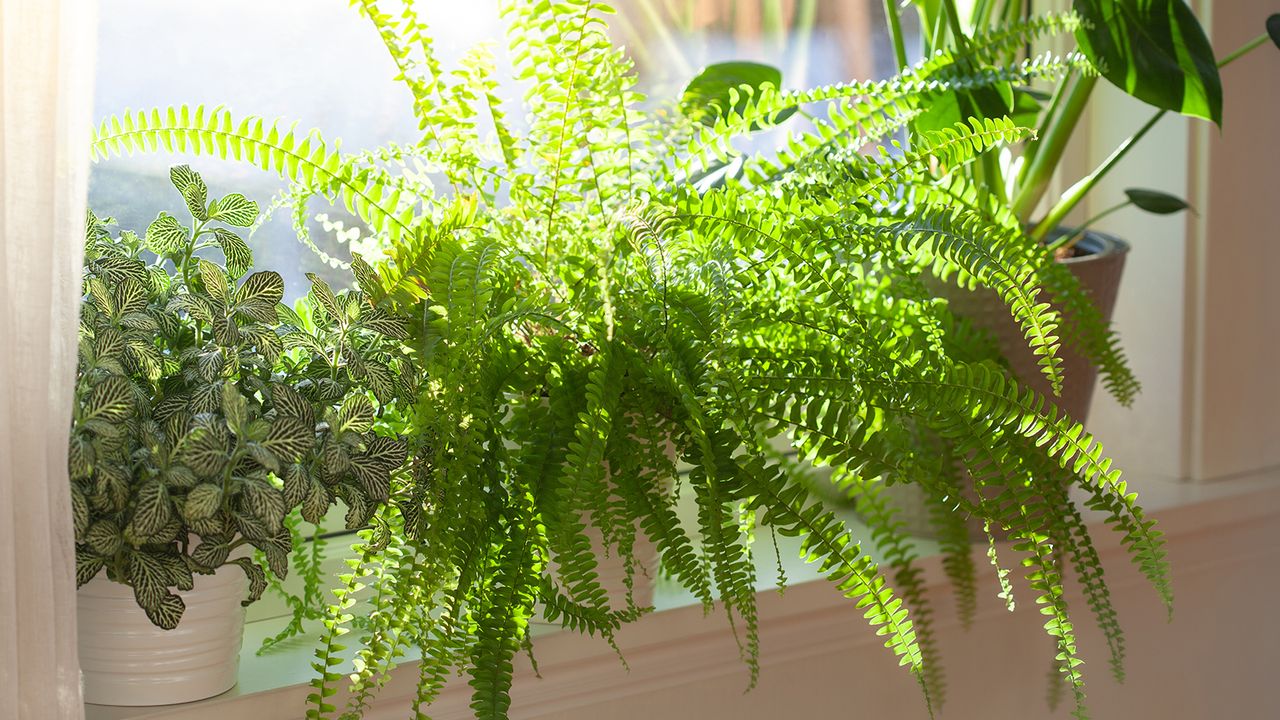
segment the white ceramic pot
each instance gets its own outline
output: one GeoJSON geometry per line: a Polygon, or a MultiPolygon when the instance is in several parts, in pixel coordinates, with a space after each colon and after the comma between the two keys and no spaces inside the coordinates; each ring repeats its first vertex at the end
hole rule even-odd
{"type": "Polygon", "coordinates": [[[176,629],[166,631],[153,625],[136,602],[131,588],[108,580],[104,571],[78,590],[77,603],[79,656],[83,677],[85,702],[104,705],[149,706],[189,702],[224,693],[236,684],[245,613],[240,603],[247,596],[247,581],[240,567],[228,564],[212,575],[195,575],[193,590],[178,593],[187,607],[176,629]]]}

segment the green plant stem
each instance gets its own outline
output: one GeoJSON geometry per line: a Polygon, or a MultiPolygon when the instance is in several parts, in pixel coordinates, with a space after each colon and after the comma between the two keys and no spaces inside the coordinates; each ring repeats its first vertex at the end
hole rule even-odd
{"type": "Polygon", "coordinates": [[[1048,105],[1045,109],[1038,127],[1036,137],[1027,143],[1022,157],[1023,162],[1012,184],[1013,188],[1017,189],[1022,187],[1040,149],[1042,143],[1052,128],[1053,119],[1059,112],[1070,87],[1075,79],[1075,73],[1072,69],[1058,83],[1048,105]]]}
{"type": "Polygon", "coordinates": [[[884,10],[888,24],[896,63],[899,70],[905,69],[908,64],[899,12],[895,0],[883,0],[884,10]]]}
{"type": "Polygon", "coordinates": [[[1019,184],[1011,209],[1021,221],[1027,222],[1042,198],[1057,166],[1061,159],[1087,104],[1098,78],[1094,76],[1082,76],[1072,85],[1065,98],[1061,114],[1055,119],[1046,119],[1049,125],[1040,142],[1040,146],[1026,172],[1024,181],[1019,184]]]}
{"type": "Polygon", "coordinates": [[[1029,236],[1037,242],[1042,241],[1065,217],[1120,160],[1163,118],[1167,111],[1161,110],[1152,116],[1142,128],[1123,142],[1098,168],[1068,189],[1050,211],[1035,227],[1029,236]]]}
{"type": "MultiPolygon", "coordinates": [[[[1126,140],[1092,172],[1067,190],[1049,212],[1036,226],[1031,234],[1032,239],[1042,241],[1123,158],[1164,116],[1169,111],[1160,109],[1136,133],[1126,140]]],[[[1268,41],[1270,37],[1264,33],[1223,58],[1218,64],[1219,69],[1224,68],[1268,41]]]]}
{"type": "Polygon", "coordinates": [[[1070,249],[1083,237],[1088,229],[1102,219],[1133,204],[1129,199],[1099,213],[1086,221],[1070,235],[1065,235],[1061,238],[1047,245],[1048,251],[1054,251],[1060,249],[1070,249]]]}

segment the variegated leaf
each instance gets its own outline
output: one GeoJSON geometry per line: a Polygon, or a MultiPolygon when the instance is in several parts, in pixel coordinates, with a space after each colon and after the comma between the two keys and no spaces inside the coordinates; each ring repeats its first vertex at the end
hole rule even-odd
{"type": "Polygon", "coordinates": [[[287,417],[276,418],[273,423],[270,431],[261,444],[277,456],[283,462],[288,463],[294,461],[310,449],[314,441],[314,427],[303,422],[297,418],[287,417]]]}
{"type": "Polygon", "coordinates": [[[329,491],[322,483],[314,479],[308,479],[305,497],[301,503],[301,513],[304,519],[314,524],[320,524],[328,512],[333,500],[329,491]]]}
{"type": "Polygon", "coordinates": [[[191,569],[182,555],[167,554],[158,556],[165,570],[167,578],[167,584],[181,591],[188,591],[193,588],[194,580],[191,569]]]}
{"type": "Polygon", "coordinates": [[[233,512],[232,517],[237,531],[246,538],[254,540],[260,540],[270,536],[272,534],[260,520],[251,514],[243,512],[233,512]]]}
{"type": "Polygon", "coordinates": [[[242,605],[246,606],[258,600],[266,589],[267,585],[265,574],[263,570],[249,558],[236,558],[233,562],[241,567],[245,573],[250,585],[249,595],[247,599],[242,601],[242,605]]]}
{"type": "Polygon", "coordinates": [[[286,527],[270,538],[253,543],[255,547],[262,551],[266,557],[270,572],[281,580],[287,579],[289,567],[288,557],[292,550],[292,535],[286,527]]]}
{"type": "Polygon", "coordinates": [[[375,302],[379,301],[385,297],[385,293],[375,271],[359,254],[352,252],[351,257],[351,269],[356,279],[357,286],[375,302]]]}
{"type": "Polygon", "coordinates": [[[172,166],[169,172],[171,182],[177,191],[182,192],[190,185],[194,183],[205,185],[197,172],[196,172],[189,165],[183,164],[182,165],[172,166]]]}
{"type": "Polygon", "coordinates": [[[276,321],[276,307],[283,296],[284,284],[280,275],[270,270],[251,274],[236,292],[233,304],[234,311],[259,322],[270,323],[276,321]]]}
{"type": "Polygon", "coordinates": [[[96,554],[103,557],[112,557],[121,549],[123,542],[121,529],[115,521],[107,518],[96,521],[90,526],[85,534],[85,543],[96,554]]]}
{"type": "Polygon", "coordinates": [[[187,495],[183,509],[183,517],[189,521],[206,519],[218,513],[221,508],[223,500],[223,490],[220,484],[214,483],[202,483],[193,488],[187,495]]]}
{"type": "Polygon", "coordinates": [[[166,630],[171,630],[177,627],[185,611],[185,605],[182,599],[174,594],[164,594],[155,605],[142,606],[149,620],[156,626],[166,630]]]}
{"type": "Polygon", "coordinates": [[[208,416],[198,416],[195,425],[182,439],[179,446],[182,462],[200,477],[213,477],[221,473],[227,461],[227,440],[220,427],[207,419],[208,416]]]}
{"type": "Polygon", "coordinates": [[[360,315],[360,322],[361,326],[387,337],[399,340],[408,339],[408,323],[407,319],[393,315],[379,308],[363,306],[360,315]]]}
{"type": "Polygon", "coordinates": [[[207,537],[190,553],[190,560],[197,566],[196,570],[205,574],[211,573],[219,567],[226,563],[229,555],[229,544],[207,537]]]}
{"type": "Polygon", "coordinates": [[[75,566],[77,587],[81,587],[93,579],[97,574],[105,565],[105,561],[100,557],[84,552],[77,548],[75,566]]]}
{"type": "Polygon", "coordinates": [[[248,402],[239,391],[234,383],[228,382],[222,385],[222,409],[228,425],[232,432],[238,435],[242,434],[249,420],[249,413],[248,402]]]}
{"type": "Polygon", "coordinates": [[[344,401],[339,410],[336,429],[339,433],[348,431],[363,434],[372,428],[375,418],[375,409],[367,397],[362,394],[353,394],[344,401]]]}
{"type": "Polygon", "coordinates": [[[172,504],[167,489],[163,482],[154,479],[145,482],[137,492],[134,514],[131,522],[134,531],[140,538],[147,538],[157,534],[173,519],[172,504]]]}
{"type": "Polygon", "coordinates": [[[147,249],[158,255],[165,256],[184,251],[190,241],[188,230],[181,225],[177,219],[163,211],[149,226],[146,232],[144,240],[147,249]]]}
{"type": "Polygon", "coordinates": [[[267,481],[255,478],[246,478],[240,496],[243,509],[247,511],[259,520],[270,536],[280,532],[286,510],[284,499],[282,492],[267,481]]]}
{"type": "Polygon", "coordinates": [[[249,200],[239,193],[233,193],[213,202],[210,208],[209,219],[219,221],[229,225],[240,227],[250,227],[256,220],[259,208],[256,202],[249,200]]]}
{"type": "Polygon", "coordinates": [[[227,276],[219,266],[202,258],[198,260],[199,273],[206,293],[219,303],[226,305],[229,301],[230,291],[227,276]]]}
{"type": "Polygon", "coordinates": [[[89,396],[89,402],[84,406],[83,420],[100,419],[110,422],[121,422],[133,412],[133,393],[130,384],[125,378],[113,376],[105,379],[95,387],[89,396]]]}
{"type": "Polygon", "coordinates": [[[313,273],[306,274],[312,285],[310,294],[315,304],[324,310],[332,320],[342,325],[344,321],[338,302],[330,286],[321,278],[313,273]]]}
{"type": "Polygon", "coordinates": [[[296,418],[302,421],[304,425],[314,428],[315,424],[314,408],[304,397],[293,388],[283,384],[273,384],[270,389],[274,408],[279,416],[296,418]]]}
{"type": "Polygon", "coordinates": [[[129,582],[133,589],[137,603],[145,609],[159,604],[168,591],[168,575],[161,560],[152,554],[144,551],[135,551],[129,554],[127,569],[129,582]]]}
{"type": "MultiPolygon", "coordinates": [[[[207,220],[206,204],[208,200],[207,186],[198,173],[189,172],[184,186],[178,188],[182,195],[189,211],[197,219],[203,221],[207,220]]],[[[174,180],[176,186],[178,181],[174,180]]],[[[171,171],[171,180],[173,176],[171,171]]]]}
{"type": "Polygon", "coordinates": [[[236,234],[224,228],[215,228],[214,232],[216,241],[222,250],[226,261],[227,270],[232,277],[238,278],[251,268],[253,261],[252,253],[245,241],[236,234]]]}
{"type": "Polygon", "coordinates": [[[79,540],[83,538],[88,529],[90,521],[90,510],[88,500],[79,486],[73,483],[70,489],[74,531],[75,537],[79,540]]]}

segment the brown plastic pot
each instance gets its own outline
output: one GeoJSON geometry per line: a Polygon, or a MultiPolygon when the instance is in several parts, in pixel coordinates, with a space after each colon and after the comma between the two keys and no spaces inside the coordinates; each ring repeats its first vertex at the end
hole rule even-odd
{"type": "MultiPolygon", "coordinates": [[[[1073,347],[1064,342],[1059,349],[1064,379],[1061,396],[1053,397],[1049,383],[1040,370],[1036,356],[1028,347],[1020,328],[996,293],[986,289],[971,291],[959,288],[952,284],[940,285],[937,292],[947,299],[953,314],[969,319],[974,325],[993,333],[1014,377],[1024,386],[1034,389],[1073,419],[1082,422],[1087,418],[1097,380],[1097,369],[1073,347]]],[[[1062,260],[1092,299],[1099,312],[1109,322],[1112,316],[1125,263],[1130,247],[1126,242],[1112,236],[1090,231],[1075,245],[1084,254],[1062,260]]],[[[936,538],[924,493],[915,484],[900,484],[884,488],[882,497],[895,508],[907,534],[928,538],[936,538]]],[[[972,520],[969,534],[976,540],[985,538],[981,524],[972,520]]]]}

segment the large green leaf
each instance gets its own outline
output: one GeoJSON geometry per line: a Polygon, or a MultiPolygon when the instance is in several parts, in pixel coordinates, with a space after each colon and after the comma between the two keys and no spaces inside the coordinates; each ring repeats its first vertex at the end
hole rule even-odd
{"type": "Polygon", "coordinates": [[[1129,200],[1137,207],[1148,212],[1156,214],[1170,214],[1190,209],[1190,205],[1184,200],[1173,195],[1159,191],[1139,188],[1129,188],[1124,191],[1129,200]]]}
{"type": "Polygon", "coordinates": [[[1074,9],[1085,21],[1075,33],[1080,47],[1108,80],[1126,92],[1156,107],[1210,120],[1220,125],[1222,118],[1222,88],[1212,47],[1194,14],[1183,0],[1074,0],[1074,9]]]}
{"type": "MultiPolygon", "coordinates": [[[[766,85],[781,88],[781,73],[777,68],[764,64],[746,61],[732,61],[713,64],[706,67],[688,83],[682,95],[680,106],[685,115],[706,125],[714,125],[716,121],[732,112],[741,112],[747,107],[750,96],[747,92],[757,92],[766,85]],[[749,91],[742,90],[744,85],[748,87],[749,91]]],[[[796,112],[797,107],[789,107],[777,113],[773,122],[781,122],[796,112]]]]}

